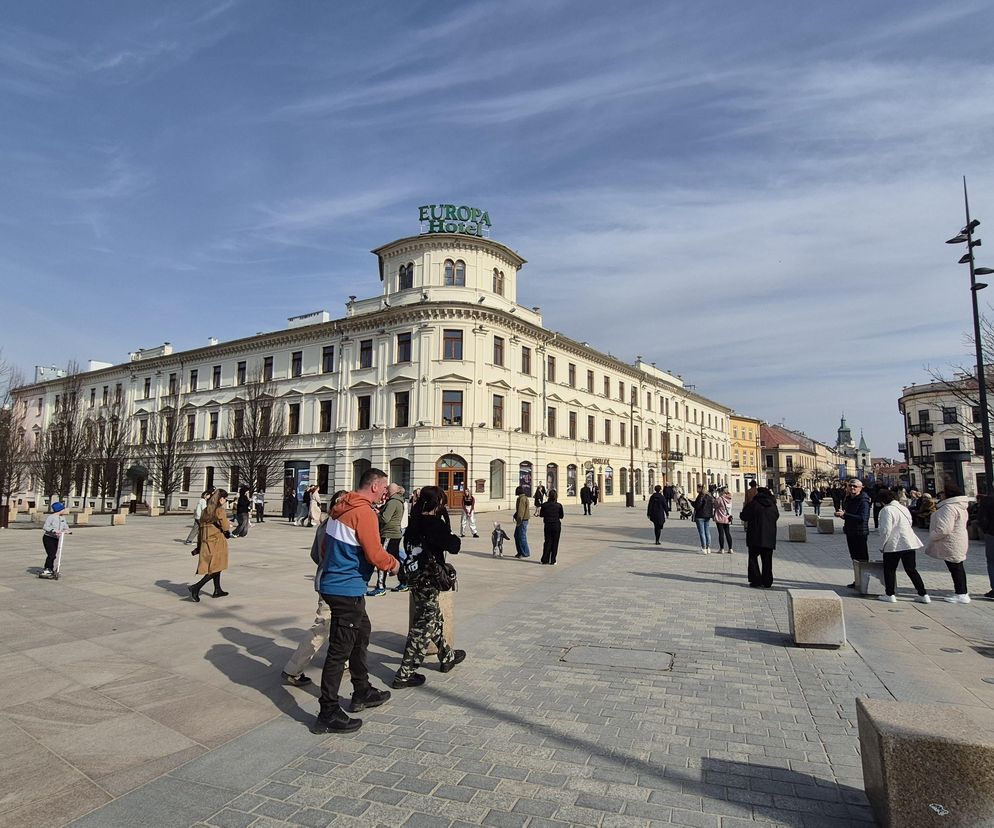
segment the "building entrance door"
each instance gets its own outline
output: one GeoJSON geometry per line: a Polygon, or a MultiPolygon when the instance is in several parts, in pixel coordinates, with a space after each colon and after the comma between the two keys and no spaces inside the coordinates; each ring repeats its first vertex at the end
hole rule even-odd
{"type": "Polygon", "coordinates": [[[453,510],[462,506],[462,494],[465,490],[467,473],[465,460],[457,455],[445,455],[439,459],[436,465],[436,485],[445,493],[448,509],[453,510]]]}

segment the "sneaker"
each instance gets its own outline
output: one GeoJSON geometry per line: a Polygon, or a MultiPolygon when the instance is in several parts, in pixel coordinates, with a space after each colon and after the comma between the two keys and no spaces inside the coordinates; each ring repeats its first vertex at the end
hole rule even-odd
{"type": "Polygon", "coordinates": [[[400,584],[391,589],[392,592],[408,592],[410,588],[408,584],[400,584]]]}
{"type": "Polygon", "coordinates": [[[50,569],[45,568],[40,572],[38,577],[44,579],[52,579],[54,572],[50,569]]]}
{"type": "Polygon", "coordinates": [[[375,588],[367,590],[366,597],[377,597],[382,596],[386,594],[386,588],[375,588]]]}
{"type": "Polygon", "coordinates": [[[925,595],[916,596],[915,600],[920,603],[927,604],[931,603],[931,599],[929,595],[925,593],[925,595]]]}
{"type": "Polygon", "coordinates": [[[701,549],[701,553],[702,555],[706,555],[708,554],[708,550],[707,549],[702,547],[701,549]]]}
{"type": "Polygon", "coordinates": [[[426,677],[422,674],[415,673],[406,679],[394,678],[390,686],[395,689],[400,689],[412,687],[417,687],[423,685],[426,681],[426,677]]]}
{"type": "Polygon", "coordinates": [[[467,653],[463,650],[454,650],[453,653],[454,656],[452,660],[448,662],[440,664],[440,671],[444,673],[449,672],[458,664],[465,660],[467,653]]]}
{"type": "Polygon", "coordinates": [[[367,708],[377,707],[383,704],[390,699],[391,693],[386,690],[381,691],[371,687],[363,694],[353,693],[351,703],[351,712],[359,712],[367,708]]]}
{"type": "Polygon", "coordinates": [[[295,675],[293,675],[283,671],[281,677],[284,683],[299,687],[308,685],[312,683],[312,681],[309,677],[302,673],[295,675]]]}
{"type": "Polygon", "coordinates": [[[478,538],[480,537],[479,534],[474,533],[472,536],[474,538],[478,538]]]}
{"type": "Polygon", "coordinates": [[[950,603],[969,604],[971,601],[969,594],[957,594],[950,596],[946,596],[943,600],[950,603]]]}
{"type": "Polygon", "coordinates": [[[983,597],[994,600],[994,589],[992,589],[992,590],[986,593],[985,593],[983,597]]]}
{"type": "Polygon", "coordinates": [[[878,600],[883,602],[894,603],[898,602],[896,596],[892,595],[881,595],[877,597],[877,601],[878,600]]]}
{"type": "Polygon", "coordinates": [[[340,733],[347,733],[357,731],[362,725],[362,719],[350,719],[340,707],[327,714],[323,712],[319,715],[311,729],[312,733],[319,734],[335,732],[340,733]]]}
{"type": "Polygon", "coordinates": [[[734,550],[731,548],[730,547],[727,551],[728,554],[734,554],[734,550]]]}

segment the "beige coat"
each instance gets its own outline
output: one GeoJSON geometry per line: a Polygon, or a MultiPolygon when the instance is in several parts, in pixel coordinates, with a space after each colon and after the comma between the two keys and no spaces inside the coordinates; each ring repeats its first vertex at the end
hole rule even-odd
{"type": "Polygon", "coordinates": [[[944,499],[931,517],[929,538],[926,547],[926,555],[952,563],[965,561],[969,546],[967,528],[969,499],[965,495],[944,499]]]}
{"type": "Polygon", "coordinates": [[[309,517],[314,522],[320,521],[322,513],[321,508],[322,502],[318,491],[316,488],[311,494],[311,498],[309,506],[309,517]]]}
{"type": "Polygon", "coordinates": [[[197,573],[202,575],[217,573],[225,570],[228,566],[228,543],[224,533],[230,531],[230,525],[225,508],[219,505],[213,518],[205,511],[200,521],[199,534],[199,559],[197,573]]]}

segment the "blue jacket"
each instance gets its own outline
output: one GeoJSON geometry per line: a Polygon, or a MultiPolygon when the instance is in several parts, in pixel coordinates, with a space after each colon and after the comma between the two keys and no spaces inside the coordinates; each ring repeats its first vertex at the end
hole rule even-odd
{"type": "Polygon", "coordinates": [[[337,503],[325,525],[324,553],[315,578],[315,589],[322,594],[345,597],[363,597],[367,590],[367,583],[374,569],[389,571],[396,563],[396,559],[384,549],[379,536],[378,520],[369,500],[355,493],[349,493],[337,503]]]}

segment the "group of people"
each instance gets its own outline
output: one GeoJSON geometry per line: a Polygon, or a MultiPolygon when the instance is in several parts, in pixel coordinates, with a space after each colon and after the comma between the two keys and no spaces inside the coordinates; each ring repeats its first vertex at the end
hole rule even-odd
{"type": "Polygon", "coordinates": [[[287,518],[289,523],[300,526],[313,527],[322,521],[322,508],[323,504],[318,485],[306,486],[299,500],[294,489],[287,489],[283,503],[283,516],[287,518]]]}

